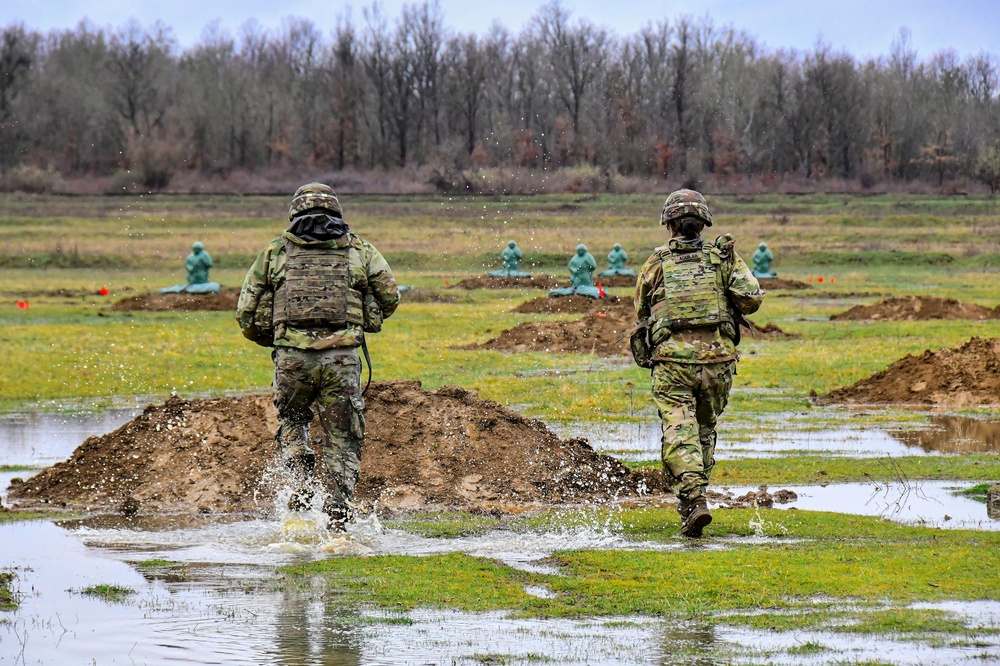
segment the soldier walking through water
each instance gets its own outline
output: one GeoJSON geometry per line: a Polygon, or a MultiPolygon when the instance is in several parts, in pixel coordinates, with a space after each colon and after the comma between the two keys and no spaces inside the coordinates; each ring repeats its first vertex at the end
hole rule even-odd
{"type": "Polygon", "coordinates": [[[652,370],[652,394],[662,422],[662,462],[678,499],[678,510],[682,519],[681,535],[698,538],[712,519],[707,504],[706,492],[714,462],[717,419],[726,406],[738,360],[739,320],[759,309],[764,296],[755,277],[735,251],[732,236],[727,234],[711,242],[700,237],[704,227],[712,225],[712,215],[703,196],[694,190],[682,189],[667,196],[660,221],[668,227],[671,236],[666,246],[658,247],[640,271],[634,301],[639,323],[631,343],[637,364],[652,370]]]}
{"type": "Polygon", "coordinates": [[[327,493],[323,506],[330,531],[344,531],[352,516],[351,505],[360,470],[361,447],[365,431],[358,348],[362,345],[365,332],[379,332],[383,319],[392,315],[399,302],[398,288],[386,259],[370,243],[352,232],[343,218],[341,205],[332,188],[322,183],[309,183],[296,190],[289,211],[290,226],[281,236],[271,241],[255,260],[244,281],[237,309],[237,320],[244,336],[262,346],[273,347],[274,377],[274,403],[278,412],[279,426],[276,437],[283,465],[294,475],[298,486],[288,505],[294,510],[307,509],[313,499],[309,486],[316,464],[316,455],[310,445],[309,428],[315,402],[325,437],[320,474],[327,493]]]}

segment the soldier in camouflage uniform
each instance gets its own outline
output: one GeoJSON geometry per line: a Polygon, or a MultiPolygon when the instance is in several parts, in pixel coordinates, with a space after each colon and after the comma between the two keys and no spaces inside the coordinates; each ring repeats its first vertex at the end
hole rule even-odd
{"type": "Polygon", "coordinates": [[[764,295],[746,263],[734,252],[734,241],[728,233],[712,242],[700,237],[705,226],[712,226],[712,215],[702,194],[684,188],[667,196],[660,223],[669,227],[671,237],[667,245],[658,248],[641,269],[634,300],[640,324],[647,323],[648,339],[652,349],[652,395],[662,421],[662,462],[677,496],[683,536],[697,538],[712,520],[705,495],[714,462],[717,419],[726,406],[736,367],[739,330],[733,308],[746,315],[759,309],[764,295]]]}
{"type": "Polygon", "coordinates": [[[343,219],[341,205],[333,190],[325,184],[311,183],[297,189],[289,211],[290,227],[266,246],[247,273],[237,306],[237,319],[244,336],[261,345],[274,348],[274,400],[279,420],[277,438],[282,462],[303,485],[290,500],[291,509],[305,509],[312,500],[306,484],[315,469],[315,452],[310,448],[309,427],[315,402],[325,435],[322,476],[328,495],[324,503],[331,530],[342,531],[351,517],[350,504],[359,475],[361,448],[365,430],[360,380],[361,363],[358,352],[365,332],[379,332],[383,319],[392,315],[399,302],[398,287],[384,257],[367,241],[353,233],[343,219]]]}

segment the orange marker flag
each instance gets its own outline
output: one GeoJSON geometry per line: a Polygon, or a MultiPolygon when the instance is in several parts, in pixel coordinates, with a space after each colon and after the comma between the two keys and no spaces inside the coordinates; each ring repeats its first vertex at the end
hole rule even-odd
{"type": "Polygon", "coordinates": [[[102,286],[99,291],[98,293],[102,296],[106,296],[110,293],[106,286],[102,286]]]}

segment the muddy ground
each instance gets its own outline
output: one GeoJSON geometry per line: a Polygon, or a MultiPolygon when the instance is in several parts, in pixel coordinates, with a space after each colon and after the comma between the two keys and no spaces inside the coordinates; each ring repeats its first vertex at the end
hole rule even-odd
{"type": "MultiPolygon", "coordinates": [[[[582,319],[571,321],[524,322],[502,332],[495,337],[481,344],[468,345],[461,349],[488,349],[507,353],[530,352],[589,353],[607,357],[630,355],[629,340],[621,335],[632,328],[637,321],[631,298],[611,296],[601,299],[591,299],[579,296],[557,298],[539,298],[528,301],[512,309],[512,312],[553,314],[564,313],[585,314],[582,319]]],[[[770,323],[754,329],[754,336],[745,331],[744,340],[763,339],[794,338],[799,336],[784,331],[774,324],[770,323]]]]}
{"type": "Polygon", "coordinates": [[[787,332],[782,329],[774,323],[769,323],[759,326],[754,323],[753,334],[748,334],[744,328],[743,340],[759,339],[793,339],[801,337],[798,334],[787,332]]]}
{"type": "Polygon", "coordinates": [[[587,299],[583,297],[565,297],[557,299],[537,299],[518,306],[518,312],[580,312],[579,308],[587,307],[583,319],[571,321],[524,322],[502,332],[484,343],[467,346],[463,349],[487,349],[511,353],[533,351],[587,353],[610,357],[630,354],[628,337],[622,334],[635,325],[636,315],[630,299],[587,299]],[[552,309],[562,307],[562,300],[567,300],[566,310],[552,309]]]}
{"type": "MultiPolygon", "coordinates": [[[[579,504],[667,492],[662,472],[632,472],[613,458],[595,453],[583,439],[561,440],[539,420],[526,418],[470,391],[452,386],[428,392],[417,382],[375,382],[367,396],[366,417],[368,428],[357,495],[364,503],[391,509],[450,507],[493,510],[539,503],[579,504]]],[[[275,494],[266,481],[266,470],[274,464],[276,417],[268,396],[254,395],[235,398],[185,400],[175,396],[160,405],[151,405],[132,421],[108,435],[89,438],[75,450],[70,459],[10,487],[9,500],[19,506],[53,506],[149,513],[172,511],[208,513],[269,510],[275,494]]],[[[316,421],[311,432],[316,438],[321,432],[316,421]]]]}
{"type": "Polygon", "coordinates": [[[235,312],[239,296],[239,289],[223,287],[220,292],[211,294],[191,294],[187,293],[171,294],[148,293],[123,299],[109,307],[111,311],[120,312],[155,311],[230,311],[235,312]]]}
{"type": "Polygon", "coordinates": [[[626,306],[632,308],[632,299],[615,296],[609,296],[599,299],[576,295],[553,298],[543,297],[524,302],[511,310],[510,312],[536,314],[552,314],[569,313],[580,314],[606,311],[608,309],[622,309],[626,306]]]}
{"type": "Polygon", "coordinates": [[[459,294],[446,292],[441,290],[428,288],[415,288],[400,293],[401,303],[458,303],[461,299],[459,294]]]}
{"type": "Polygon", "coordinates": [[[927,350],[919,355],[908,355],[883,370],[848,387],[837,389],[817,399],[818,404],[850,403],[861,404],[887,403],[898,404],[919,404],[955,406],[989,404],[1000,404],[1000,338],[984,339],[974,337],[960,347],[935,351],[927,350]]]}
{"type": "Polygon", "coordinates": [[[759,278],[758,281],[762,289],[766,291],[775,290],[795,290],[810,289],[812,285],[799,281],[780,277],[778,278],[759,278]]]}
{"type": "Polygon", "coordinates": [[[560,279],[553,276],[534,276],[527,278],[493,277],[484,275],[467,278],[455,284],[454,288],[469,289],[518,289],[522,288],[539,289],[550,289],[568,284],[569,279],[560,279]]]}
{"type": "Polygon", "coordinates": [[[888,298],[870,305],[858,305],[844,312],[831,316],[831,320],[846,321],[902,321],[925,320],[977,320],[1000,319],[1000,306],[994,309],[975,304],[961,302],[956,299],[924,296],[901,296],[888,298]]]}

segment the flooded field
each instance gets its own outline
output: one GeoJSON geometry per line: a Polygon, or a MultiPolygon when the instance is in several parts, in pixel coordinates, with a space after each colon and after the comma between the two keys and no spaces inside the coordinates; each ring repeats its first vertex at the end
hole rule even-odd
{"type": "MultiPolygon", "coordinates": [[[[946,529],[987,530],[1000,530],[1000,516],[989,512],[986,504],[955,493],[969,488],[972,484],[947,481],[871,482],[805,486],[787,485],[780,486],[795,493],[796,499],[788,503],[774,502],[773,509],[821,511],[880,517],[905,524],[946,529]]],[[[756,489],[748,488],[725,488],[726,493],[739,496],[756,489]]]]}
{"type": "MultiPolygon", "coordinates": [[[[453,549],[521,566],[555,548],[595,548],[648,547],[599,531],[540,535],[521,541],[508,535],[505,547],[494,537],[460,540],[424,539],[368,523],[349,538],[312,539],[286,532],[281,522],[254,521],[164,529],[150,525],[145,529],[36,522],[0,525],[5,561],[16,562],[22,605],[0,623],[0,663],[168,663],[286,664],[505,663],[613,664],[764,663],[828,663],[829,658],[872,659],[895,664],[987,663],[1000,657],[1000,639],[995,632],[1000,612],[996,601],[941,605],[949,614],[963,618],[976,638],[972,645],[946,641],[929,644],[885,637],[859,637],[831,631],[762,631],[732,626],[724,617],[694,621],[633,617],[574,619],[522,619],[500,612],[476,613],[426,609],[395,613],[338,601],[309,589],[273,590],[275,566],[346,551],[430,553],[453,549]],[[134,590],[124,601],[110,602],[81,593],[86,587],[110,583],[134,590]],[[802,655],[800,645],[814,644],[814,653],[802,655]]],[[[543,586],[528,586],[524,592],[542,598],[554,594],[543,586]]]]}
{"type": "MultiPolygon", "coordinates": [[[[474,536],[429,537],[383,526],[374,516],[357,523],[347,537],[329,535],[307,516],[281,515],[266,519],[160,516],[131,519],[110,515],[58,522],[37,521],[0,524],[0,568],[15,571],[19,610],[0,614],[0,664],[64,663],[401,664],[566,664],[817,663],[874,661],[896,664],[989,663],[1000,658],[1000,604],[993,601],[917,605],[913,608],[937,609],[966,624],[963,638],[918,639],[809,630],[784,631],[752,629],[721,616],[690,620],[635,616],[570,619],[523,618],[500,612],[479,613],[429,609],[391,612],[325,595],[321,579],[289,589],[276,584],[277,567],[337,555],[426,555],[462,553],[530,573],[561,576],[548,559],[554,552],[571,550],[676,551],[694,547],[709,551],[770,543],[766,537],[712,539],[695,547],[682,541],[650,541],[626,537],[613,515],[570,528],[520,532],[493,530],[474,536]],[[111,583],[131,591],[119,600],[107,600],[84,593],[88,587],[111,583]]],[[[798,499],[775,508],[829,511],[877,516],[914,525],[983,530],[1000,529],[1000,521],[988,518],[984,504],[952,493],[968,483],[926,482],[911,484],[862,483],[821,486],[787,486],[798,499]]],[[[974,446],[995,446],[989,426],[976,427],[953,417],[931,417],[923,435],[899,435],[879,430],[826,431],[770,437],[760,446],[741,444],[748,455],[768,455],[785,450],[839,451],[839,455],[953,453],[927,444],[936,437],[954,443],[958,431],[974,446]]],[[[39,468],[65,458],[85,437],[109,431],[135,415],[134,409],[96,414],[13,414],[0,419],[0,463],[39,468]]],[[[658,455],[658,425],[646,423],[615,429],[600,427],[585,434],[599,447],[620,450],[624,441],[652,442],[637,451],[647,459],[658,455]]],[[[544,600],[558,594],[542,584],[525,584],[524,593],[544,600]]],[[[30,472],[0,473],[0,485],[4,490],[13,476],[28,476],[30,472]]],[[[778,523],[784,514],[773,512],[766,519],[778,523]]],[[[722,489],[734,496],[753,489],[722,489]]]]}
{"type": "MultiPolygon", "coordinates": [[[[944,415],[929,415],[926,424],[909,424],[886,427],[856,426],[825,427],[803,422],[806,418],[798,414],[775,414],[764,424],[749,428],[727,422],[723,426],[715,456],[721,460],[754,457],[775,457],[792,453],[804,453],[834,456],[867,457],[929,455],[952,455],[1000,451],[1000,423],[967,417],[944,415]]],[[[585,437],[596,450],[611,453],[625,460],[658,460],[660,453],[660,424],[657,418],[642,421],[626,422],[554,424],[554,429],[563,437],[585,437]]]]}

